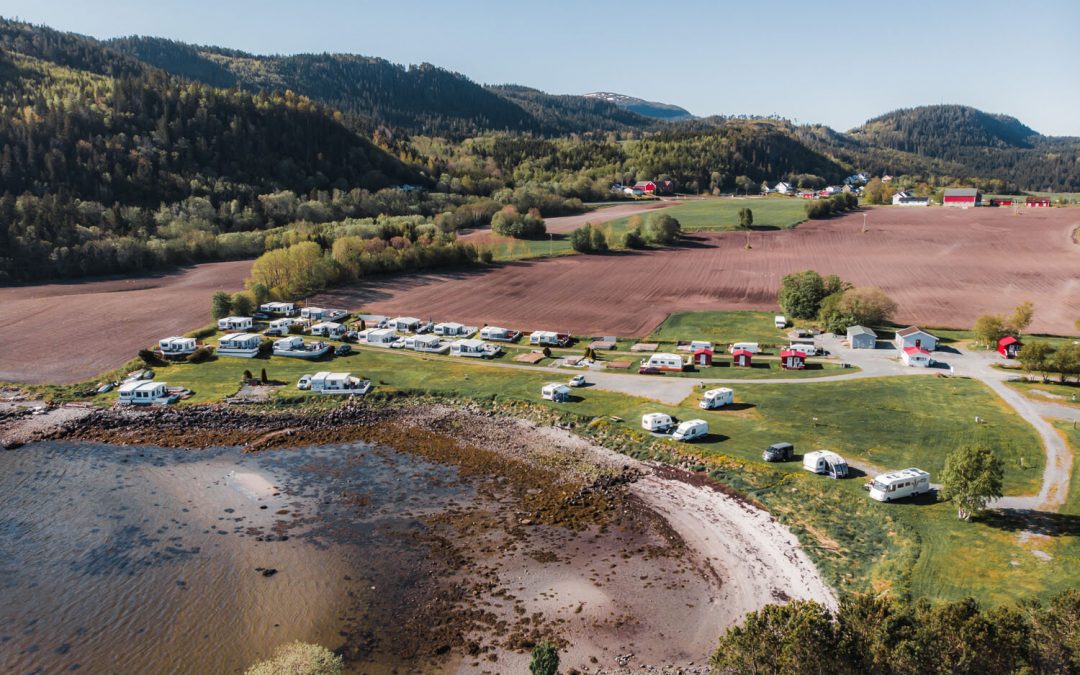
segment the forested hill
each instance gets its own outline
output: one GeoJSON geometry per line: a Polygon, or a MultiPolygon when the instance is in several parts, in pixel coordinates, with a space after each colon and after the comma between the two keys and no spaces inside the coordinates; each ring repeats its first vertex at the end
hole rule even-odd
{"type": "Polygon", "coordinates": [[[410,134],[465,136],[487,131],[531,132],[550,135],[649,127],[655,122],[610,104],[574,96],[553,96],[534,90],[480,86],[463,75],[428,64],[406,67],[378,58],[347,54],[302,54],[287,56],[259,56],[216,47],[201,47],[153,37],[127,37],[108,41],[109,46],[171,73],[216,86],[239,86],[252,92],[293,91],[343,111],[410,134]]]}
{"type": "Polygon", "coordinates": [[[1038,133],[1012,117],[987,113],[967,106],[951,105],[940,105],[897,110],[872,119],[849,133],[856,139],[870,144],[942,159],[953,159],[963,148],[972,147],[1005,149],[1030,148],[1042,138],[1038,133]]]}

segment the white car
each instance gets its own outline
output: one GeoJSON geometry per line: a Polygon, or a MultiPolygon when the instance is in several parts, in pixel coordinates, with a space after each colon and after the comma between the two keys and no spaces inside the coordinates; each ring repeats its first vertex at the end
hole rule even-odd
{"type": "Polygon", "coordinates": [[[296,386],[300,390],[309,390],[311,387],[312,376],[309,374],[305,374],[299,378],[296,386]]]}
{"type": "Polygon", "coordinates": [[[587,382],[584,375],[579,374],[570,379],[569,385],[573,387],[581,387],[586,386],[587,382]]]}

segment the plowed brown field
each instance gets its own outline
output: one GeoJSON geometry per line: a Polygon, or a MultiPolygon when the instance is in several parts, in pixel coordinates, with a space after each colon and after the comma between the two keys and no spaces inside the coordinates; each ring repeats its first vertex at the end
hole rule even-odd
{"type": "Polygon", "coordinates": [[[750,233],[751,250],[745,249],[746,235],[738,232],[701,234],[676,249],[597,256],[577,256],[505,265],[488,271],[412,276],[377,282],[324,295],[313,302],[366,308],[372,311],[502,325],[529,330],[542,328],[585,334],[644,335],[673,311],[716,309],[772,309],[782,275],[807,268],[838,275],[855,284],[881,286],[899,305],[896,321],[960,328],[970,327],[979,314],[1007,311],[1025,299],[1036,302],[1034,332],[1073,333],[1073,321],[1080,316],[1080,247],[1070,239],[1080,219],[1080,209],[1030,209],[1017,216],[1009,209],[882,208],[868,211],[868,232],[862,233],[863,214],[853,214],[827,221],[807,222],[792,230],[750,233]]]}

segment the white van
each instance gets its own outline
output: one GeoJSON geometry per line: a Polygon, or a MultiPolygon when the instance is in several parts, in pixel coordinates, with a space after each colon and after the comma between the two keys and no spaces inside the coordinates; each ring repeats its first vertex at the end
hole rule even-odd
{"type": "Polygon", "coordinates": [[[732,344],[728,351],[732,353],[739,350],[744,350],[754,354],[760,353],[760,348],[758,343],[754,342],[737,342],[732,344]]]}
{"type": "Polygon", "coordinates": [[[837,453],[825,450],[820,450],[807,453],[803,456],[803,468],[806,470],[816,474],[829,476],[833,478],[842,478],[848,476],[848,466],[845,460],[837,453]]]}
{"type": "Polygon", "coordinates": [[[542,387],[542,398],[545,400],[550,400],[554,402],[563,402],[569,400],[571,389],[568,385],[560,383],[548,383],[542,387]]]}
{"type": "Polygon", "coordinates": [[[903,470],[887,473],[875,477],[869,486],[870,497],[878,501],[889,502],[907,497],[911,497],[930,492],[930,473],[917,468],[909,468],[903,470]]]}
{"type": "Polygon", "coordinates": [[[673,421],[670,415],[662,413],[655,412],[643,415],[641,423],[642,428],[650,432],[666,432],[672,427],[673,421]]]}
{"type": "Polygon", "coordinates": [[[707,435],[709,431],[708,423],[704,420],[698,419],[694,419],[680,423],[674,432],[672,437],[674,440],[687,442],[698,439],[707,435]]]}
{"type": "Polygon", "coordinates": [[[699,403],[700,409],[710,410],[720,408],[733,403],[733,390],[729,388],[717,388],[705,392],[702,399],[699,403]]]}
{"type": "Polygon", "coordinates": [[[787,324],[787,320],[785,316],[781,315],[776,315],[774,318],[774,324],[777,329],[782,329],[786,328],[787,324]]]}

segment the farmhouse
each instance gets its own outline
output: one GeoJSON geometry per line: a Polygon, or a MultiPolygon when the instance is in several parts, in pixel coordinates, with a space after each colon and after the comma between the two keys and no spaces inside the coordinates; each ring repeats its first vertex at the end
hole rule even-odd
{"type": "Polygon", "coordinates": [[[976,188],[949,188],[944,191],[943,205],[947,207],[955,207],[964,208],[973,207],[981,205],[982,196],[976,188]]]}
{"type": "Polygon", "coordinates": [[[733,365],[737,367],[752,367],[752,358],[753,354],[750,350],[744,349],[737,349],[732,351],[733,365]]]}
{"type": "Polygon", "coordinates": [[[118,390],[120,403],[138,405],[161,405],[175,402],[179,396],[169,393],[166,383],[162,382],[133,381],[121,384],[118,390]]]}
{"type": "Polygon", "coordinates": [[[219,340],[219,345],[216,351],[218,355],[225,356],[231,356],[245,358],[253,358],[258,354],[262,336],[250,333],[230,333],[222,336],[219,340]]]}
{"type": "Polygon", "coordinates": [[[892,205],[905,206],[928,206],[929,202],[929,198],[925,197],[918,197],[908,191],[899,191],[892,196],[892,205]]]}
{"type": "Polygon", "coordinates": [[[665,353],[656,353],[651,355],[648,359],[642,359],[641,364],[641,368],[648,368],[666,371],[680,372],[685,368],[681,357],[677,354],[665,353]]]}
{"type": "Polygon", "coordinates": [[[772,191],[777,193],[787,195],[791,194],[795,194],[797,190],[794,185],[786,182],[778,182],[772,191]]]}
{"type": "Polygon", "coordinates": [[[268,314],[287,316],[293,316],[296,312],[295,304],[291,302],[270,302],[259,305],[259,311],[268,314]]]}
{"type": "Polygon", "coordinates": [[[249,330],[253,328],[253,319],[250,317],[241,317],[231,316],[217,320],[217,326],[219,330],[238,331],[249,330]]]}
{"type": "Polygon", "coordinates": [[[311,334],[327,337],[333,339],[338,339],[344,336],[348,329],[343,324],[327,321],[314,324],[311,328],[311,334]]]}
{"type": "Polygon", "coordinates": [[[796,350],[789,349],[780,351],[780,363],[782,368],[786,370],[801,370],[806,368],[806,353],[796,350]]]}
{"type": "Polygon", "coordinates": [[[896,348],[901,351],[909,347],[914,347],[934,351],[938,340],[935,336],[914,326],[911,326],[896,332],[895,341],[896,348]]]}
{"type": "Polygon", "coordinates": [[[656,183],[652,181],[637,181],[632,189],[636,191],[639,191],[643,194],[654,194],[657,189],[656,183]]]}
{"type": "Polygon", "coordinates": [[[175,336],[159,340],[159,349],[163,356],[181,356],[193,353],[197,348],[196,338],[175,336]]]}
{"type": "Polygon", "coordinates": [[[1005,358],[1011,359],[1016,357],[1022,345],[1022,344],[1015,336],[1006,336],[999,339],[997,345],[997,349],[998,353],[1005,358]]]}
{"type": "Polygon", "coordinates": [[[934,363],[928,350],[917,347],[905,347],[901,353],[901,359],[904,364],[911,367],[928,367],[934,363]]]}
{"type": "Polygon", "coordinates": [[[877,334],[871,329],[867,327],[857,325],[848,327],[847,332],[847,338],[852,349],[874,349],[876,345],[877,334]]]}
{"type": "Polygon", "coordinates": [[[480,332],[480,337],[483,339],[504,342],[513,342],[520,338],[521,334],[520,331],[494,326],[484,326],[480,332]]]}

